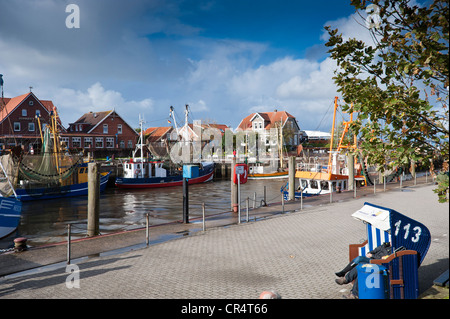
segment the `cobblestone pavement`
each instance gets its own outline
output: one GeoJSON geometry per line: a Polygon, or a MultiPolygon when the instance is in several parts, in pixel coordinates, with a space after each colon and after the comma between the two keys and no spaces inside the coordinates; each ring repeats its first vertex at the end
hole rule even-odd
{"type": "Polygon", "coordinates": [[[336,272],[348,263],[348,244],[361,242],[366,237],[363,223],[352,218],[351,214],[368,202],[394,209],[427,225],[432,235],[432,242],[428,253],[419,271],[419,280],[421,292],[430,287],[433,280],[448,268],[449,254],[449,205],[437,203],[437,195],[432,192],[433,184],[408,188],[326,205],[322,205],[268,218],[264,220],[225,227],[215,228],[186,237],[115,255],[86,258],[75,263],[80,273],[66,272],[66,265],[50,270],[35,270],[26,274],[7,276],[0,280],[0,298],[22,299],[27,298],[186,298],[201,299],[205,298],[220,299],[237,298],[256,299],[263,290],[274,289],[285,299],[337,299],[349,291],[350,285],[338,286],[334,281],[336,272]],[[79,275],[79,288],[73,286],[76,275],[79,275]]]}

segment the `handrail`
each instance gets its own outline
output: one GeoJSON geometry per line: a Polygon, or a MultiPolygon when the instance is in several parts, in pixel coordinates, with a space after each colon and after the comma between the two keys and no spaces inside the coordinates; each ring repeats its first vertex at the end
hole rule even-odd
{"type": "Polygon", "coordinates": [[[397,252],[395,254],[395,252],[385,259],[374,259],[370,260],[370,263],[375,264],[382,265],[380,264],[388,263],[395,259],[395,258],[407,255],[417,255],[417,251],[411,250],[404,250],[397,252]]]}

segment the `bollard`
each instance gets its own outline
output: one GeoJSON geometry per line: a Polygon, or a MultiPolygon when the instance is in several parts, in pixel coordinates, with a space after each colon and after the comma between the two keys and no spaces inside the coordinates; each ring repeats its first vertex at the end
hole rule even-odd
{"type": "Polygon", "coordinates": [[[256,206],[256,192],[254,192],[253,208],[254,210],[256,206]]]}
{"type": "Polygon", "coordinates": [[[150,214],[146,213],[146,246],[149,246],[149,215],[150,214]]]}
{"type": "Polygon", "coordinates": [[[100,175],[99,171],[100,163],[88,163],[88,214],[87,235],[88,237],[97,236],[99,233],[99,213],[100,181],[100,175]]]}
{"type": "Polygon", "coordinates": [[[202,215],[203,219],[202,226],[202,230],[204,231],[206,230],[205,217],[205,204],[203,201],[202,206],[202,215]]]}
{"type": "Polygon", "coordinates": [[[71,224],[68,224],[67,227],[67,264],[69,265],[71,261],[71,224]]]}
{"type": "Polygon", "coordinates": [[[23,237],[18,238],[14,239],[14,251],[17,252],[21,252],[27,250],[27,238],[23,237]]]}
{"type": "Polygon", "coordinates": [[[282,194],[282,213],[284,213],[284,194],[282,194]]]}

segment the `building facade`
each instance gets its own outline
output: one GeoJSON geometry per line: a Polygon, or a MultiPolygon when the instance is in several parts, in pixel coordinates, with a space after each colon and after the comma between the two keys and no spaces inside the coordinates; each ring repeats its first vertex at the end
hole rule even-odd
{"type": "Polygon", "coordinates": [[[243,119],[236,130],[245,131],[250,131],[257,132],[260,138],[266,146],[269,146],[270,136],[270,129],[281,129],[283,134],[283,144],[295,147],[301,143],[302,137],[302,132],[294,116],[285,111],[279,111],[275,110],[272,112],[261,112],[253,113],[243,119]]]}
{"type": "MultiPolygon", "coordinates": [[[[26,152],[32,152],[39,151],[41,145],[40,128],[43,130],[45,126],[50,124],[50,116],[52,112],[56,112],[56,108],[52,101],[39,99],[31,92],[12,98],[0,98],[0,145],[1,149],[9,149],[19,145],[26,152]]],[[[62,133],[66,132],[58,116],[57,121],[58,128],[62,133]]]]}
{"type": "Polygon", "coordinates": [[[84,113],[75,123],[70,123],[66,133],[61,134],[61,140],[72,150],[77,150],[86,153],[93,157],[100,157],[113,156],[117,157],[130,156],[132,150],[134,150],[139,137],[139,134],[119,116],[114,109],[109,111],[95,112],[84,113]]]}

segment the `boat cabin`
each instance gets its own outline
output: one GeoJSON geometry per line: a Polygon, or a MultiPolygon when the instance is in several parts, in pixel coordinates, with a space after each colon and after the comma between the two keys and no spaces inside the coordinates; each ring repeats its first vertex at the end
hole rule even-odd
{"type": "Polygon", "coordinates": [[[163,177],[167,177],[167,172],[165,168],[163,168],[163,162],[159,161],[147,161],[149,162],[143,161],[144,162],[133,160],[131,160],[124,163],[123,168],[123,174],[124,178],[142,178],[163,177]]]}
{"type": "Polygon", "coordinates": [[[332,181],[322,180],[309,179],[305,179],[299,178],[299,185],[297,191],[299,192],[303,190],[303,194],[307,196],[308,195],[313,195],[326,194],[330,193],[330,188],[334,192],[340,192],[347,189],[348,185],[348,181],[344,179],[336,180],[332,181]]]}

